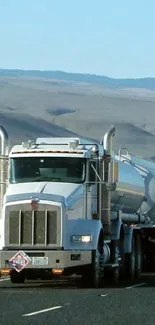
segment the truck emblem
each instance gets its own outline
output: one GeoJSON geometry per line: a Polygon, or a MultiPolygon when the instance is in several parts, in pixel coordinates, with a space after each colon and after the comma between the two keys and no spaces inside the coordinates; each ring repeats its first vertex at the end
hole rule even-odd
{"type": "Polygon", "coordinates": [[[31,203],[32,210],[36,211],[38,208],[38,200],[37,199],[33,199],[32,198],[31,203]]]}
{"type": "Polygon", "coordinates": [[[28,255],[23,252],[24,251],[20,251],[16,253],[8,262],[8,263],[10,266],[10,267],[15,269],[18,273],[24,269],[29,263],[31,260],[28,255]]]}

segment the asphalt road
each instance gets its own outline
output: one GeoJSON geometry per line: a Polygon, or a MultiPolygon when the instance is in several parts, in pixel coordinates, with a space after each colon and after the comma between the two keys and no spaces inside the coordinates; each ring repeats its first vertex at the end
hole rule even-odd
{"type": "Polygon", "coordinates": [[[135,325],[155,325],[155,275],[153,276],[146,276],[133,286],[122,286],[118,288],[111,288],[105,287],[101,289],[92,289],[82,288],[74,282],[70,283],[63,282],[60,284],[48,282],[27,282],[23,285],[16,285],[5,279],[0,279],[0,325],[48,325],[73,325],[88,325],[99,325],[103,324],[108,325],[126,325],[130,324],[135,325]]]}

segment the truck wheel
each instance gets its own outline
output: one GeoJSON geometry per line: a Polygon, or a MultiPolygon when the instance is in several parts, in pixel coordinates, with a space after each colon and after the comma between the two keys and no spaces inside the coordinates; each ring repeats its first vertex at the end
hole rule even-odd
{"type": "Polygon", "coordinates": [[[24,283],[25,279],[25,275],[22,273],[18,273],[14,270],[12,271],[11,271],[10,275],[10,279],[12,283],[24,283]]]}
{"type": "Polygon", "coordinates": [[[135,237],[133,234],[132,238],[132,242],[131,245],[132,249],[131,253],[127,253],[125,254],[126,256],[125,255],[126,263],[126,272],[127,280],[128,280],[132,282],[133,281],[135,277],[136,261],[136,254],[135,241],[135,237]]]}
{"type": "Polygon", "coordinates": [[[120,267],[116,267],[112,269],[112,281],[114,285],[118,285],[119,284],[120,276],[120,267]]]}
{"type": "Polygon", "coordinates": [[[101,285],[102,269],[101,260],[101,256],[99,251],[98,249],[92,252],[92,272],[91,276],[92,284],[94,288],[99,288],[101,285]]]}
{"type": "Polygon", "coordinates": [[[142,271],[142,253],[141,238],[140,234],[137,234],[135,240],[136,247],[135,260],[135,277],[138,279],[139,278],[142,271]]]}
{"type": "Polygon", "coordinates": [[[99,251],[98,249],[93,251],[92,252],[92,263],[91,265],[83,275],[83,280],[84,284],[88,287],[99,288],[101,286],[102,274],[102,256],[99,251]]]}
{"type": "MultiPolygon", "coordinates": [[[[118,244],[119,254],[121,259],[119,269],[120,269],[119,271],[119,275],[120,279],[124,279],[125,271],[125,260],[124,245],[124,238],[120,238],[118,242],[118,244]]],[[[118,271],[117,272],[118,274],[118,271]]]]}

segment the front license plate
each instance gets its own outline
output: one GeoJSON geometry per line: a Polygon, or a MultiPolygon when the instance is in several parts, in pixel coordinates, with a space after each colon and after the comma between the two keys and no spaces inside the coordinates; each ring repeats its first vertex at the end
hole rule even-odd
{"type": "Polygon", "coordinates": [[[32,265],[41,265],[39,266],[44,265],[48,265],[48,257],[32,257],[32,265]]]}

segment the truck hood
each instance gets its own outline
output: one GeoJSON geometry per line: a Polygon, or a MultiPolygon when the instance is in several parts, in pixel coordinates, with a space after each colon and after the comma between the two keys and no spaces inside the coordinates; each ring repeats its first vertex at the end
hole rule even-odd
{"type": "Polygon", "coordinates": [[[15,201],[28,200],[32,199],[33,198],[37,198],[40,200],[45,200],[59,202],[64,204],[65,205],[69,205],[83,194],[83,185],[81,184],[50,182],[34,182],[32,183],[31,183],[9,184],[8,188],[7,189],[4,201],[6,203],[15,201]]]}

